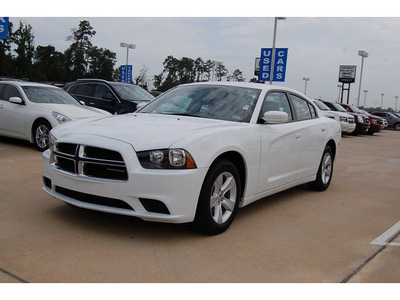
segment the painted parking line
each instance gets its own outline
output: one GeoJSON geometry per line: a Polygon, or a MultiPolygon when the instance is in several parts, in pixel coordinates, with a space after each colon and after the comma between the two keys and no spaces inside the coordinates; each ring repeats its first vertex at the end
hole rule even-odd
{"type": "Polygon", "coordinates": [[[390,242],[393,240],[400,234],[400,221],[397,223],[381,235],[369,244],[379,245],[398,246],[400,246],[400,243],[394,242],[390,242]]]}

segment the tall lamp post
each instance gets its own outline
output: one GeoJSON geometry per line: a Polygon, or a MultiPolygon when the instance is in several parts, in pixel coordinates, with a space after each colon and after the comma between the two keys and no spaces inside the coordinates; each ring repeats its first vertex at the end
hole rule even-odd
{"type": "Polygon", "coordinates": [[[364,111],[366,107],[366,98],[368,90],[363,90],[364,94],[365,92],[364,101],[364,111]]]}
{"type": "Polygon", "coordinates": [[[275,56],[276,49],[275,47],[276,41],[277,23],[278,20],[284,20],[287,18],[285,17],[275,17],[274,26],[273,44],[272,53],[272,57],[270,73],[270,80],[269,84],[272,85],[273,78],[274,74],[275,56]]]}
{"type": "Polygon", "coordinates": [[[305,82],[304,94],[306,95],[307,83],[310,79],[311,78],[303,77],[303,79],[305,82]]]}
{"type": "Polygon", "coordinates": [[[136,45],[134,44],[130,44],[122,42],[121,44],[120,42],[120,46],[122,47],[126,47],[127,48],[126,61],[126,67],[125,78],[125,82],[127,82],[128,68],[128,59],[129,49],[135,49],[136,47],[136,45]]]}
{"type": "Polygon", "coordinates": [[[383,103],[384,93],[381,93],[382,98],[381,99],[381,112],[383,109],[383,103]]]}
{"type": "Polygon", "coordinates": [[[339,85],[336,86],[339,88],[338,103],[342,102],[340,100],[340,96],[342,87],[343,86],[339,84],[339,85]]]}
{"type": "Polygon", "coordinates": [[[361,49],[358,53],[358,55],[362,57],[361,69],[360,76],[359,88],[358,95],[357,103],[357,107],[359,107],[360,103],[360,98],[361,86],[363,70],[364,58],[366,58],[368,57],[368,53],[366,51],[362,50],[361,49]]]}
{"type": "Polygon", "coordinates": [[[397,114],[397,104],[398,96],[395,96],[395,111],[397,114]]]}

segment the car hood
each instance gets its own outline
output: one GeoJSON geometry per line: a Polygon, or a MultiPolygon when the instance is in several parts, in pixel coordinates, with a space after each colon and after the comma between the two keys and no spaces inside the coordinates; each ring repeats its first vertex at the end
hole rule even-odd
{"type": "Polygon", "coordinates": [[[180,140],[186,137],[193,138],[201,133],[201,135],[220,130],[225,130],[229,127],[237,128],[242,123],[192,117],[183,117],[171,115],[146,114],[142,113],[132,113],[130,114],[119,115],[103,118],[89,119],[68,123],[53,129],[52,133],[58,139],[64,136],[79,135],[93,135],[105,137],[122,141],[131,144],[136,151],[168,148],[180,140]]]}
{"type": "Polygon", "coordinates": [[[64,115],[69,118],[73,120],[90,117],[108,116],[112,115],[111,114],[103,110],[98,109],[85,106],[68,104],[41,104],[41,108],[45,108],[50,111],[54,111],[64,115]]]}

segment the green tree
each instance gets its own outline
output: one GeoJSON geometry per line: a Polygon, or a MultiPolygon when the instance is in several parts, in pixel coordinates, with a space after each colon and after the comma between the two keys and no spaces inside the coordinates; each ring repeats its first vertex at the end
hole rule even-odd
{"type": "Polygon", "coordinates": [[[34,53],[34,69],[35,81],[43,81],[60,82],[64,81],[65,77],[64,60],[64,54],[60,52],[56,51],[54,46],[49,45],[47,46],[38,46],[34,53]]]}
{"type": "Polygon", "coordinates": [[[28,24],[23,24],[21,21],[18,28],[12,36],[12,41],[18,47],[14,50],[18,54],[15,60],[16,76],[19,77],[30,77],[32,73],[32,63],[34,52],[34,36],[32,32],[32,26],[28,24]]]}
{"type": "Polygon", "coordinates": [[[108,80],[112,80],[113,76],[114,66],[116,62],[116,53],[113,52],[107,49],[99,48],[95,46],[91,46],[87,51],[87,62],[89,66],[89,70],[85,75],[85,77],[91,77],[103,79],[108,80]]]}
{"type": "Polygon", "coordinates": [[[67,41],[72,41],[71,46],[65,51],[66,65],[67,68],[70,73],[70,77],[69,80],[73,80],[77,78],[81,78],[85,76],[88,71],[89,63],[88,57],[92,47],[91,39],[96,33],[93,28],[88,21],[85,20],[80,22],[78,29],[73,28],[71,35],[67,37],[67,41]]]}
{"type": "Polygon", "coordinates": [[[228,81],[232,81],[243,82],[245,81],[245,78],[243,78],[243,72],[238,69],[236,69],[233,73],[233,74],[228,76],[228,81]]]}

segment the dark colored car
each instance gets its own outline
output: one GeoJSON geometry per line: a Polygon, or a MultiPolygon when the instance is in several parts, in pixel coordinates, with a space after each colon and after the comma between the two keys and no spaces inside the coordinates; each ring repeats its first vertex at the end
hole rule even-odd
{"type": "Polygon", "coordinates": [[[355,118],[356,128],[354,132],[352,134],[354,135],[367,133],[370,127],[370,124],[368,116],[365,116],[362,114],[357,113],[349,112],[343,107],[338,103],[334,103],[326,101],[323,101],[328,107],[335,111],[339,111],[348,113],[352,114],[355,118]]]}
{"type": "Polygon", "coordinates": [[[122,114],[137,111],[137,105],[141,103],[146,103],[154,99],[154,96],[142,88],[136,85],[118,82],[114,82],[98,79],[79,79],[76,81],[67,83],[63,89],[79,100],[84,102],[88,106],[90,106],[105,110],[113,114],[122,114]]]}
{"type": "Polygon", "coordinates": [[[372,112],[372,114],[378,116],[387,120],[388,124],[389,127],[393,128],[398,131],[400,131],[400,117],[393,113],[389,112],[372,112]]]}
{"type": "Polygon", "coordinates": [[[365,115],[369,118],[370,123],[370,127],[368,130],[367,134],[373,135],[373,134],[377,132],[381,132],[384,128],[384,122],[382,118],[368,113],[366,113],[358,109],[357,107],[348,105],[349,104],[339,104],[343,107],[350,113],[357,113],[365,115]]]}

